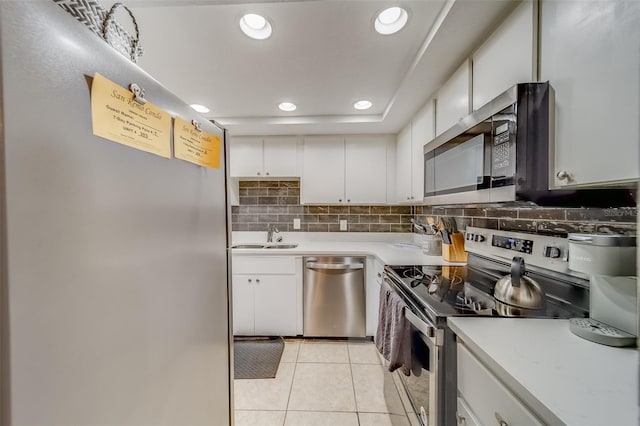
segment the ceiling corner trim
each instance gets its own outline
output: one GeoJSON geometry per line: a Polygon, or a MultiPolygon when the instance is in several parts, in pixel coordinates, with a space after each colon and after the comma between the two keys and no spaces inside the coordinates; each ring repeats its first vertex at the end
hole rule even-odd
{"type": "Polygon", "coordinates": [[[269,116],[261,117],[218,117],[214,120],[224,126],[251,125],[260,125],[275,124],[279,125],[286,124],[292,124],[296,125],[303,124],[329,124],[344,123],[348,124],[361,123],[373,123],[382,122],[384,118],[381,113],[376,115],[344,115],[304,116],[282,117],[269,116]]]}
{"type": "Polygon", "coordinates": [[[418,50],[412,62],[408,68],[399,84],[396,88],[393,95],[387,104],[382,114],[382,120],[384,120],[393,106],[401,89],[407,80],[409,79],[416,69],[434,38],[457,0],[447,0],[440,11],[437,17],[418,50]]]}

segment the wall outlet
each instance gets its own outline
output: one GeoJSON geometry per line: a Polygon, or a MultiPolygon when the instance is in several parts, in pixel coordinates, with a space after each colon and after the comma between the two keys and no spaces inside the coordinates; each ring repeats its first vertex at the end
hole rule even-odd
{"type": "Polygon", "coordinates": [[[347,220],[340,220],[339,222],[340,228],[339,226],[340,231],[347,231],[347,220]]]}
{"type": "Polygon", "coordinates": [[[298,218],[294,218],[293,221],[293,229],[300,229],[300,219],[298,218]]]}

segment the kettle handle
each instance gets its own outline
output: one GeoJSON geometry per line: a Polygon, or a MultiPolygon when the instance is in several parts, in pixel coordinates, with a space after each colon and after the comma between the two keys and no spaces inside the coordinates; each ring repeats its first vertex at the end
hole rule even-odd
{"type": "Polygon", "coordinates": [[[520,287],[520,276],[524,275],[525,269],[525,263],[523,258],[517,256],[513,257],[511,265],[511,283],[512,287],[520,287]]]}

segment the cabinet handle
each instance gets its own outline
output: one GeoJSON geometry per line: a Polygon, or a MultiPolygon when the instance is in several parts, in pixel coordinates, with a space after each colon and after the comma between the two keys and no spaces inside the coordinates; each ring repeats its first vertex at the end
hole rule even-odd
{"type": "Polygon", "coordinates": [[[410,200],[410,198],[411,197],[407,196],[407,200],[410,200]]]}
{"type": "Polygon", "coordinates": [[[260,279],[256,279],[256,283],[259,283],[260,281],[260,279]]]}
{"type": "Polygon", "coordinates": [[[251,283],[252,281],[252,279],[248,279],[248,282],[251,283]]]}
{"type": "Polygon", "coordinates": [[[342,199],[339,199],[339,202],[342,202],[342,199]]]}
{"type": "Polygon", "coordinates": [[[271,174],[268,172],[266,172],[266,175],[268,176],[271,174]]]}
{"type": "Polygon", "coordinates": [[[351,200],[349,199],[347,199],[347,202],[351,202],[351,200]]]}
{"type": "Polygon", "coordinates": [[[503,419],[499,413],[497,412],[495,412],[495,416],[499,426],[509,426],[507,422],[503,420],[503,419]]]}
{"type": "Polygon", "coordinates": [[[458,413],[456,412],[457,423],[462,425],[466,425],[466,418],[458,413]]]}
{"type": "Polygon", "coordinates": [[[416,198],[413,196],[411,196],[412,201],[414,199],[416,198]]]}
{"type": "Polygon", "coordinates": [[[378,272],[377,275],[378,277],[382,277],[381,273],[378,272]]]}
{"type": "Polygon", "coordinates": [[[262,174],[259,172],[257,172],[257,175],[259,176],[262,174]]]}
{"type": "Polygon", "coordinates": [[[561,180],[565,180],[568,182],[572,181],[573,180],[572,176],[569,172],[562,170],[560,171],[558,171],[556,175],[557,179],[561,180]]]}

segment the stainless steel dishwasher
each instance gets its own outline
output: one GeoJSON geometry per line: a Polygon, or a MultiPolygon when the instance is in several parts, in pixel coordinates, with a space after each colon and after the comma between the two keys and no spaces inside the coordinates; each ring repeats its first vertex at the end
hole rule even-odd
{"type": "Polygon", "coordinates": [[[303,295],[304,299],[303,316],[303,335],[313,337],[365,337],[365,257],[304,257],[303,295]]]}

